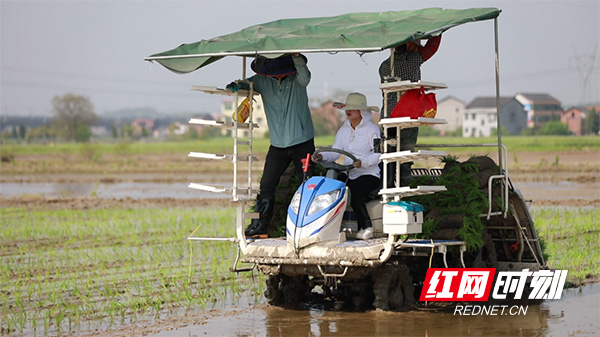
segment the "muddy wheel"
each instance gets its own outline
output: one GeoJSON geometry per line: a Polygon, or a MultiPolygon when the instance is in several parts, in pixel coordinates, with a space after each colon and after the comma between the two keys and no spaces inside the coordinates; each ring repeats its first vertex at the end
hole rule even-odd
{"type": "Polygon", "coordinates": [[[267,288],[264,293],[268,303],[272,305],[297,304],[308,300],[309,290],[306,276],[296,276],[276,275],[274,276],[270,276],[266,281],[266,286],[267,288]]]}
{"type": "Polygon", "coordinates": [[[280,286],[281,293],[283,294],[283,304],[297,304],[308,301],[309,289],[307,282],[307,276],[294,276],[292,277],[283,277],[280,286]]]}
{"type": "Polygon", "coordinates": [[[353,309],[359,311],[365,310],[365,309],[369,308],[373,300],[372,288],[371,290],[370,287],[360,286],[355,286],[349,289],[348,297],[353,309]]]}
{"type": "Polygon", "coordinates": [[[377,309],[382,310],[394,310],[407,309],[414,304],[414,288],[410,274],[407,266],[397,261],[383,265],[373,276],[373,290],[375,298],[372,305],[377,309]]]}
{"type": "Polygon", "coordinates": [[[266,281],[266,289],[264,293],[265,298],[267,299],[267,303],[274,305],[279,305],[282,299],[282,295],[279,289],[279,285],[281,277],[280,275],[270,275],[266,281]]]}

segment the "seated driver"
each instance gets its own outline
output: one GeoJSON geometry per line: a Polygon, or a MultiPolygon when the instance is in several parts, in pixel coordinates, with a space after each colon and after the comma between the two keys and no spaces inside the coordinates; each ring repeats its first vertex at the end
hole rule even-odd
{"type": "MultiPolygon", "coordinates": [[[[344,110],[348,119],[338,131],[332,148],[343,150],[352,154],[358,159],[354,162],[349,158],[345,158],[345,165],[353,164],[354,168],[350,170],[347,178],[344,173],[339,179],[343,181],[347,179],[347,185],[351,191],[350,204],[356,215],[359,230],[355,236],[359,239],[366,240],[373,237],[373,231],[371,221],[366,206],[367,196],[380,188],[380,155],[374,147],[375,140],[381,138],[380,129],[371,121],[372,111],[378,112],[379,108],[375,106],[367,106],[367,101],[365,95],[358,93],[349,93],[345,103],[334,102],[333,106],[339,109],[344,110]]],[[[340,154],[329,152],[315,155],[314,160],[334,161],[339,158],[340,154]]]]}

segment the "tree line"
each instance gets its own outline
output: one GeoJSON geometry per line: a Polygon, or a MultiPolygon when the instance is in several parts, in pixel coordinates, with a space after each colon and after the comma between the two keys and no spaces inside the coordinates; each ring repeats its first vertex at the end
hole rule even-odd
{"type": "MultiPolygon", "coordinates": [[[[10,130],[6,130],[1,134],[2,139],[12,138],[25,140],[36,139],[55,140],[59,139],[68,142],[88,142],[92,136],[91,128],[98,120],[94,107],[90,99],[84,96],[71,93],[54,96],[51,102],[52,108],[51,113],[52,117],[49,124],[29,129],[22,125],[15,126],[10,130]]],[[[320,108],[313,109],[312,113],[315,124],[315,132],[318,136],[323,135],[334,134],[341,123],[335,109],[329,104],[323,103],[320,108]]],[[[533,129],[528,128],[523,131],[522,135],[572,135],[566,124],[559,121],[550,121],[541,127],[533,129]]],[[[598,135],[600,131],[600,112],[593,109],[586,114],[585,124],[583,126],[584,134],[591,134],[598,135]]],[[[111,128],[110,133],[113,138],[134,137],[135,131],[131,125],[125,125],[117,128],[114,124],[111,128]]],[[[190,128],[187,138],[204,138],[200,133],[206,131],[190,128]]],[[[439,131],[428,128],[424,128],[420,136],[439,136],[439,131]]],[[[460,127],[458,132],[446,134],[450,136],[462,136],[460,127]]],[[[148,131],[143,128],[140,137],[149,136],[148,131]]],[[[207,131],[210,137],[218,136],[218,133],[207,131]]],[[[176,126],[172,125],[168,128],[170,132],[176,126]]],[[[505,134],[504,129],[501,134],[505,134]]]]}
{"type": "Polygon", "coordinates": [[[67,94],[54,96],[51,102],[52,109],[51,112],[52,117],[50,123],[39,127],[27,129],[24,125],[19,125],[10,130],[5,130],[1,136],[3,139],[8,138],[23,139],[27,140],[32,139],[61,139],[68,142],[86,142],[90,140],[92,135],[91,127],[98,119],[91,101],[87,97],[71,93],[65,93],[67,94]]]}

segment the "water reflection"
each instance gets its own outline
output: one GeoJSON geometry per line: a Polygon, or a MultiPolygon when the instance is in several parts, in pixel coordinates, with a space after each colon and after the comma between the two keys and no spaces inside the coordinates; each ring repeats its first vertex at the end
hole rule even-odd
{"type": "Polygon", "coordinates": [[[187,187],[188,183],[179,182],[175,183],[135,182],[101,183],[87,182],[78,182],[68,183],[61,182],[57,183],[0,183],[0,195],[3,197],[15,197],[27,195],[38,195],[49,198],[66,198],[87,197],[110,198],[130,198],[134,199],[157,198],[177,198],[181,199],[194,198],[228,198],[228,195],[223,195],[191,189],[187,187]]]}
{"type": "Polygon", "coordinates": [[[567,181],[551,182],[525,182],[513,181],[514,186],[522,192],[525,199],[542,200],[551,200],[555,201],[575,199],[597,200],[600,196],[600,183],[596,182],[590,182],[585,184],[567,181]]]}
{"type": "MultiPolygon", "coordinates": [[[[217,194],[187,188],[188,182],[153,182],[149,181],[139,182],[128,182],[105,183],[101,182],[11,182],[0,182],[0,197],[16,197],[24,195],[37,195],[50,198],[63,198],[88,197],[92,196],[102,198],[130,198],[134,199],[155,198],[211,198],[228,197],[217,194]]],[[[523,193],[526,199],[541,200],[561,200],[578,199],[595,200],[600,197],[600,183],[583,184],[570,182],[551,183],[547,182],[523,182],[516,184],[523,193]]],[[[212,176],[202,184],[230,186],[232,182],[220,176],[212,176]]],[[[192,182],[198,178],[192,178],[192,182]]]]}
{"type": "Polygon", "coordinates": [[[5,197],[12,197],[24,195],[41,195],[49,197],[67,197],[90,196],[90,195],[94,188],[95,183],[1,183],[0,186],[1,195],[5,197]]]}
{"type": "Polygon", "coordinates": [[[273,310],[266,310],[266,336],[347,336],[495,336],[526,336],[539,335],[548,328],[547,321],[549,311],[540,306],[534,306],[530,305],[526,316],[459,316],[444,312],[413,311],[404,313],[382,312],[372,311],[360,313],[356,312],[296,311],[292,313],[273,310]]]}
{"type": "Polygon", "coordinates": [[[213,318],[201,325],[191,326],[174,331],[160,333],[152,336],[279,336],[283,337],[294,336],[440,336],[565,336],[577,334],[596,335],[600,329],[600,289],[597,283],[575,290],[565,290],[561,300],[546,301],[540,305],[528,305],[526,314],[518,316],[502,315],[478,316],[459,316],[449,312],[414,311],[408,312],[350,312],[328,311],[314,309],[306,310],[294,310],[272,307],[262,304],[242,311],[213,318]]]}

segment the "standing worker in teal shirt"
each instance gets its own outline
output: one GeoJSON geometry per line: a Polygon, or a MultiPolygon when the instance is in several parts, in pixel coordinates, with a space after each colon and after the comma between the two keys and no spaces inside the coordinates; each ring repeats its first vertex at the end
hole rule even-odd
{"type": "MultiPolygon", "coordinates": [[[[306,57],[300,54],[293,54],[271,59],[259,56],[252,62],[251,68],[257,74],[247,79],[253,83],[253,89],[261,94],[267,119],[271,144],[268,151],[260,184],[260,193],[257,198],[255,210],[259,215],[259,219],[253,219],[251,225],[245,230],[245,235],[249,237],[267,233],[273,214],[275,190],[280,178],[291,162],[294,163],[295,172],[300,182],[303,180],[302,161],[306,155],[315,151],[314,142],[314,128],[308,104],[307,87],[311,78],[306,57]]],[[[246,83],[237,84],[233,82],[226,87],[237,92],[238,88],[249,89],[246,83]]]]}

